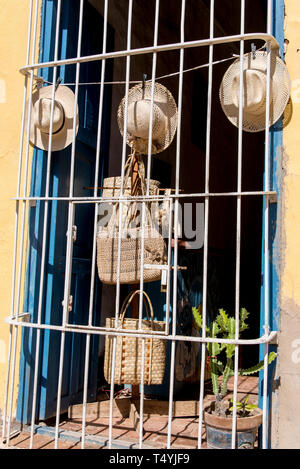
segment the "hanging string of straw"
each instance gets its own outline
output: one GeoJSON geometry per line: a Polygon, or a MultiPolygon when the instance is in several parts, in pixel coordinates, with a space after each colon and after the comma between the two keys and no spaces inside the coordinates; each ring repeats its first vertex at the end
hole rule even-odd
{"type": "MultiPolygon", "coordinates": [[[[185,73],[207,67],[210,65],[207,63],[198,66],[183,70],[183,73],[185,73]]],[[[237,58],[234,56],[212,62],[212,65],[215,65],[236,59],[237,58]]],[[[156,81],[179,75],[179,72],[174,72],[169,74],[163,75],[156,78],[156,81]]],[[[106,81],[102,84],[109,85],[122,85],[126,84],[126,81],[106,81]]],[[[80,86],[93,85],[101,85],[101,82],[82,82],[77,84],[80,86]]],[[[35,79],[42,83],[52,85],[53,83],[44,79],[40,77],[34,76],[35,79]]],[[[142,83],[142,80],[132,80],[128,83],[133,84],[142,83]]],[[[68,83],[62,83],[66,86],[71,86],[76,84],[75,83],[68,83]]],[[[151,82],[151,79],[147,80],[144,82],[151,82]]]]}

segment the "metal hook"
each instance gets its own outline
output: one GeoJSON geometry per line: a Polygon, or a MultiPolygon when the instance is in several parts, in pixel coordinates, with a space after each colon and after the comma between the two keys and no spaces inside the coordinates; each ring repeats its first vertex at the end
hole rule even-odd
{"type": "Polygon", "coordinates": [[[44,83],[44,81],[40,81],[42,80],[38,81],[34,84],[35,90],[38,90],[42,88],[44,83]]]}
{"type": "Polygon", "coordinates": [[[58,77],[55,87],[55,92],[56,92],[58,87],[60,84],[62,80],[61,77],[58,77]]]}
{"type": "Polygon", "coordinates": [[[145,82],[147,78],[147,74],[143,74],[142,79],[142,89],[146,88],[145,87],[145,82]]]}

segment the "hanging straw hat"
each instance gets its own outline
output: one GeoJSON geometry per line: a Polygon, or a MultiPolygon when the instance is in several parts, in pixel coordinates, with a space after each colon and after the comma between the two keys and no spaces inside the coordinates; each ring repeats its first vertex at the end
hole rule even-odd
{"type": "MultiPolygon", "coordinates": [[[[130,89],[128,95],[127,141],[128,145],[141,154],[148,154],[148,146],[150,119],[152,83],[147,81],[144,85],[139,84],[130,89]]],[[[152,142],[151,153],[156,154],[166,149],[171,143],[174,137],[177,127],[177,108],[175,100],[169,90],[161,84],[155,83],[154,88],[153,116],[152,127],[152,142]]],[[[124,97],[121,102],[118,109],[118,123],[121,134],[123,135],[124,124],[125,102],[126,97],[124,97]]]]}
{"type": "MultiPolygon", "coordinates": [[[[252,52],[244,55],[243,60],[243,116],[242,129],[248,132],[258,132],[266,129],[266,104],[267,82],[267,52],[263,51],[256,51],[254,57],[252,52]]],[[[282,115],[288,102],[290,93],[290,80],[287,68],[283,61],[272,50],[270,60],[270,111],[269,126],[273,125],[282,115]]],[[[229,67],[224,76],[220,87],[219,94],[221,105],[225,114],[232,124],[238,127],[239,123],[240,74],[240,58],[229,67]]]]}
{"type": "MultiPolygon", "coordinates": [[[[59,85],[55,92],[53,115],[52,140],[52,151],[58,151],[67,147],[73,141],[73,126],[74,104],[75,97],[73,91],[65,85],[59,85]]],[[[48,150],[49,139],[53,85],[38,89],[32,96],[31,113],[30,138],[30,142],[37,147],[44,150],[48,150]]],[[[77,107],[76,122],[76,135],[78,130],[78,109],[77,107]]]]}

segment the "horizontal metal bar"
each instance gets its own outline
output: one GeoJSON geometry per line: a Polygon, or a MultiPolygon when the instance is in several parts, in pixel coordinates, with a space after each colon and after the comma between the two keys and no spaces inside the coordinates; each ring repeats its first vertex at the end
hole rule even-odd
{"type": "Polygon", "coordinates": [[[31,313],[27,312],[22,312],[24,313],[19,313],[17,317],[15,316],[10,316],[12,319],[17,320],[18,318],[22,318],[26,319],[27,318],[29,319],[31,315],[31,313]]]}
{"type": "MultiPolygon", "coordinates": [[[[18,430],[10,431],[9,435],[5,435],[5,436],[0,439],[2,440],[0,440],[3,445],[6,445],[7,448],[11,448],[9,446],[9,440],[17,436],[21,433],[21,429],[16,429],[18,430]]],[[[18,449],[22,449],[20,448],[15,448],[18,449]]]]}
{"type": "MultiPolygon", "coordinates": [[[[116,187],[100,186],[96,187],[92,186],[84,186],[83,189],[86,190],[92,190],[96,189],[100,190],[104,189],[109,190],[114,190],[118,189],[116,187]]],[[[160,192],[164,192],[168,191],[175,192],[176,190],[177,189],[169,188],[158,188],[159,193],[160,192]]],[[[181,190],[180,190],[181,192],[183,191],[181,190]]]]}
{"type": "Polygon", "coordinates": [[[15,197],[10,200],[26,200],[30,201],[34,200],[39,201],[49,201],[53,200],[66,201],[70,201],[74,203],[101,203],[102,201],[106,202],[131,201],[147,201],[151,200],[156,201],[168,201],[169,199],[182,198],[219,197],[225,197],[229,196],[233,197],[240,196],[272,196],[277,197],[276,191],[247,191],[243,192],[227,192],[213,193],[209,192],[193,193],[176,194],[176,195],[169,194],[166,198],[161,195],[141,196],[127,196],[105,197],[32,197],[34,196],[26,197],[15,197]]]}
{"type": "MultiPolygon", "coordinates": [[[[127,334],[131,336],[142,337],[145,333],[145,329],[122,329],[121,327],[117,327],[93,326],[88,326],[80,324],[72,324],[66,323],[65,325],[67,332],[71,329],[75,328],[76,330],[84,328],[86,332],[92,330],[103,331],[103,334],[114,333],[111,335],[125,335],[127,334]]],[[[157,336],[166,336],[170,337],[168,333],[165,330],[159,331],[154,330],[148,333],[150,337],[157,336]]]]}
{"type": "Polygon", "coordinates": [[[151,47],[132,49],[110,52],[88,56],[70,58],[70,59],[57,60],[46,62],[33,64],[23,67],[19,71],[26,76],[31,70],[57,66],[68,65],[109,59],[119,58],[138,55],[158,53],[161,52],[207,46],[223,44],[245,40],[261,40],[266,42],[270,42],[270,47],[273,49],[279,49],[279,45],[274,36],[264,33],[251,33],[247,34],[244,34],[207,39],[160,45],[151,47]]]}
{"type": "Polygon", "coordinates": [[[48,197],[34,197],[14,198],[11,200],[18,200],[33,201],[31,200],[40,201],[62,201],[71,202],[75,204],[84,203],[95,203],[108,202],[115,203],[121,201],[133,201],[131,202],[138,201],[166,201],[170,200],[170,196],[165,197],[161,195],[156,196],[154,195],[148,196],[127,196],[105,197],[48,197]]]}
{"type": "MultiPolygon", "coordinates": [[[[125,336],[129,334],[133,337],[144,338],[153,338],[155,334],[140,332],[138,333],[135,331],[131,333],[130,330],[122,330],[114,331],[99,327],[79,325],[58,326],[33,323],[29,323],[13,320],[9,316],[4,322],[20,327],[27,327],[36,329],[55,330],[62,332],[87,333],[98,335],[125,336]]],[[[192,336],[172,335],[163,335],[159,334],[159,339],[174,341],[187,341],[201,343],[218,343],[240,345],[254,345],[266,343],[269,343],[274,340],[277,335],[277,331],[270,331],[269,335],[264,335],[255,339],[226,339],[205,337],[205,338],[192,336]]]]}

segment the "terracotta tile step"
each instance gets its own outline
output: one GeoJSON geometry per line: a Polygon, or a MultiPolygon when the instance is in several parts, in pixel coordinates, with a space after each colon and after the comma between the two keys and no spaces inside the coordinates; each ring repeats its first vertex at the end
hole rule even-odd
{"type": "MultiPolygon", "coordinates": [[[[176,401],[176,408],[178,413],[183,415],[172,419],[171,442],[171,448],[197,448],[198,442],[198,403],[194,401],[176,401]],[[184,415],[186,411],[195,415],[184,415]]],[[[153,414],[144,414],[143,429],[143,443],[145,447],[160,448],[166,448],[168,432],[168,417],[167,413],[168,403],[152,400],[149,408],[154,408],[153,414]]],[[[136,446],[139,440],[138,430],[139,426],[139,401],[135,401],[134,415],[122,417],[122,413],[113,417],[113,443],[117,448],[136,446]]],[[[87,404],[87,416],[85,429],[86,441],[85,447],[97,449],[106,447],[109,434],[109,417],[99,417],[94,411],[89,414],[88,409],[90,404],[87,404]]],[[[60,427],[62,434],[59,440],[59,449],[81,449],[82,421],[82,406],[75,411],[77,418],[69,418],[61,422],[60,427]]],[[[257,404],[258,396],[258,377],[239,377],[238,384],[238,400],[242,399],[249,393],[249,402],[257,404]]],[[[33,447],[41,449],[54,449],[55,426],[50,426],[38,426],[38,431],[35,435],[33,447]]],[[[28,429],[11,440],[11,445],[20,448],[29,448],[30,440],[30,430],[28,429]]],[[[234,377],[231,377],[228,384],[228,398],[232,397],[234,377]]],[[[204,405],[215,398],[211,393],[204,397],[204,405]]],[[[206,448],[204,427],[202,422],[202,436],[203,442],[202,447],[206,448]]],[[[130,399],[126,398],[131,409],[130,399]]],[[[123,402],[122,405],[126,407],[128,403],[123,402]]]]}

